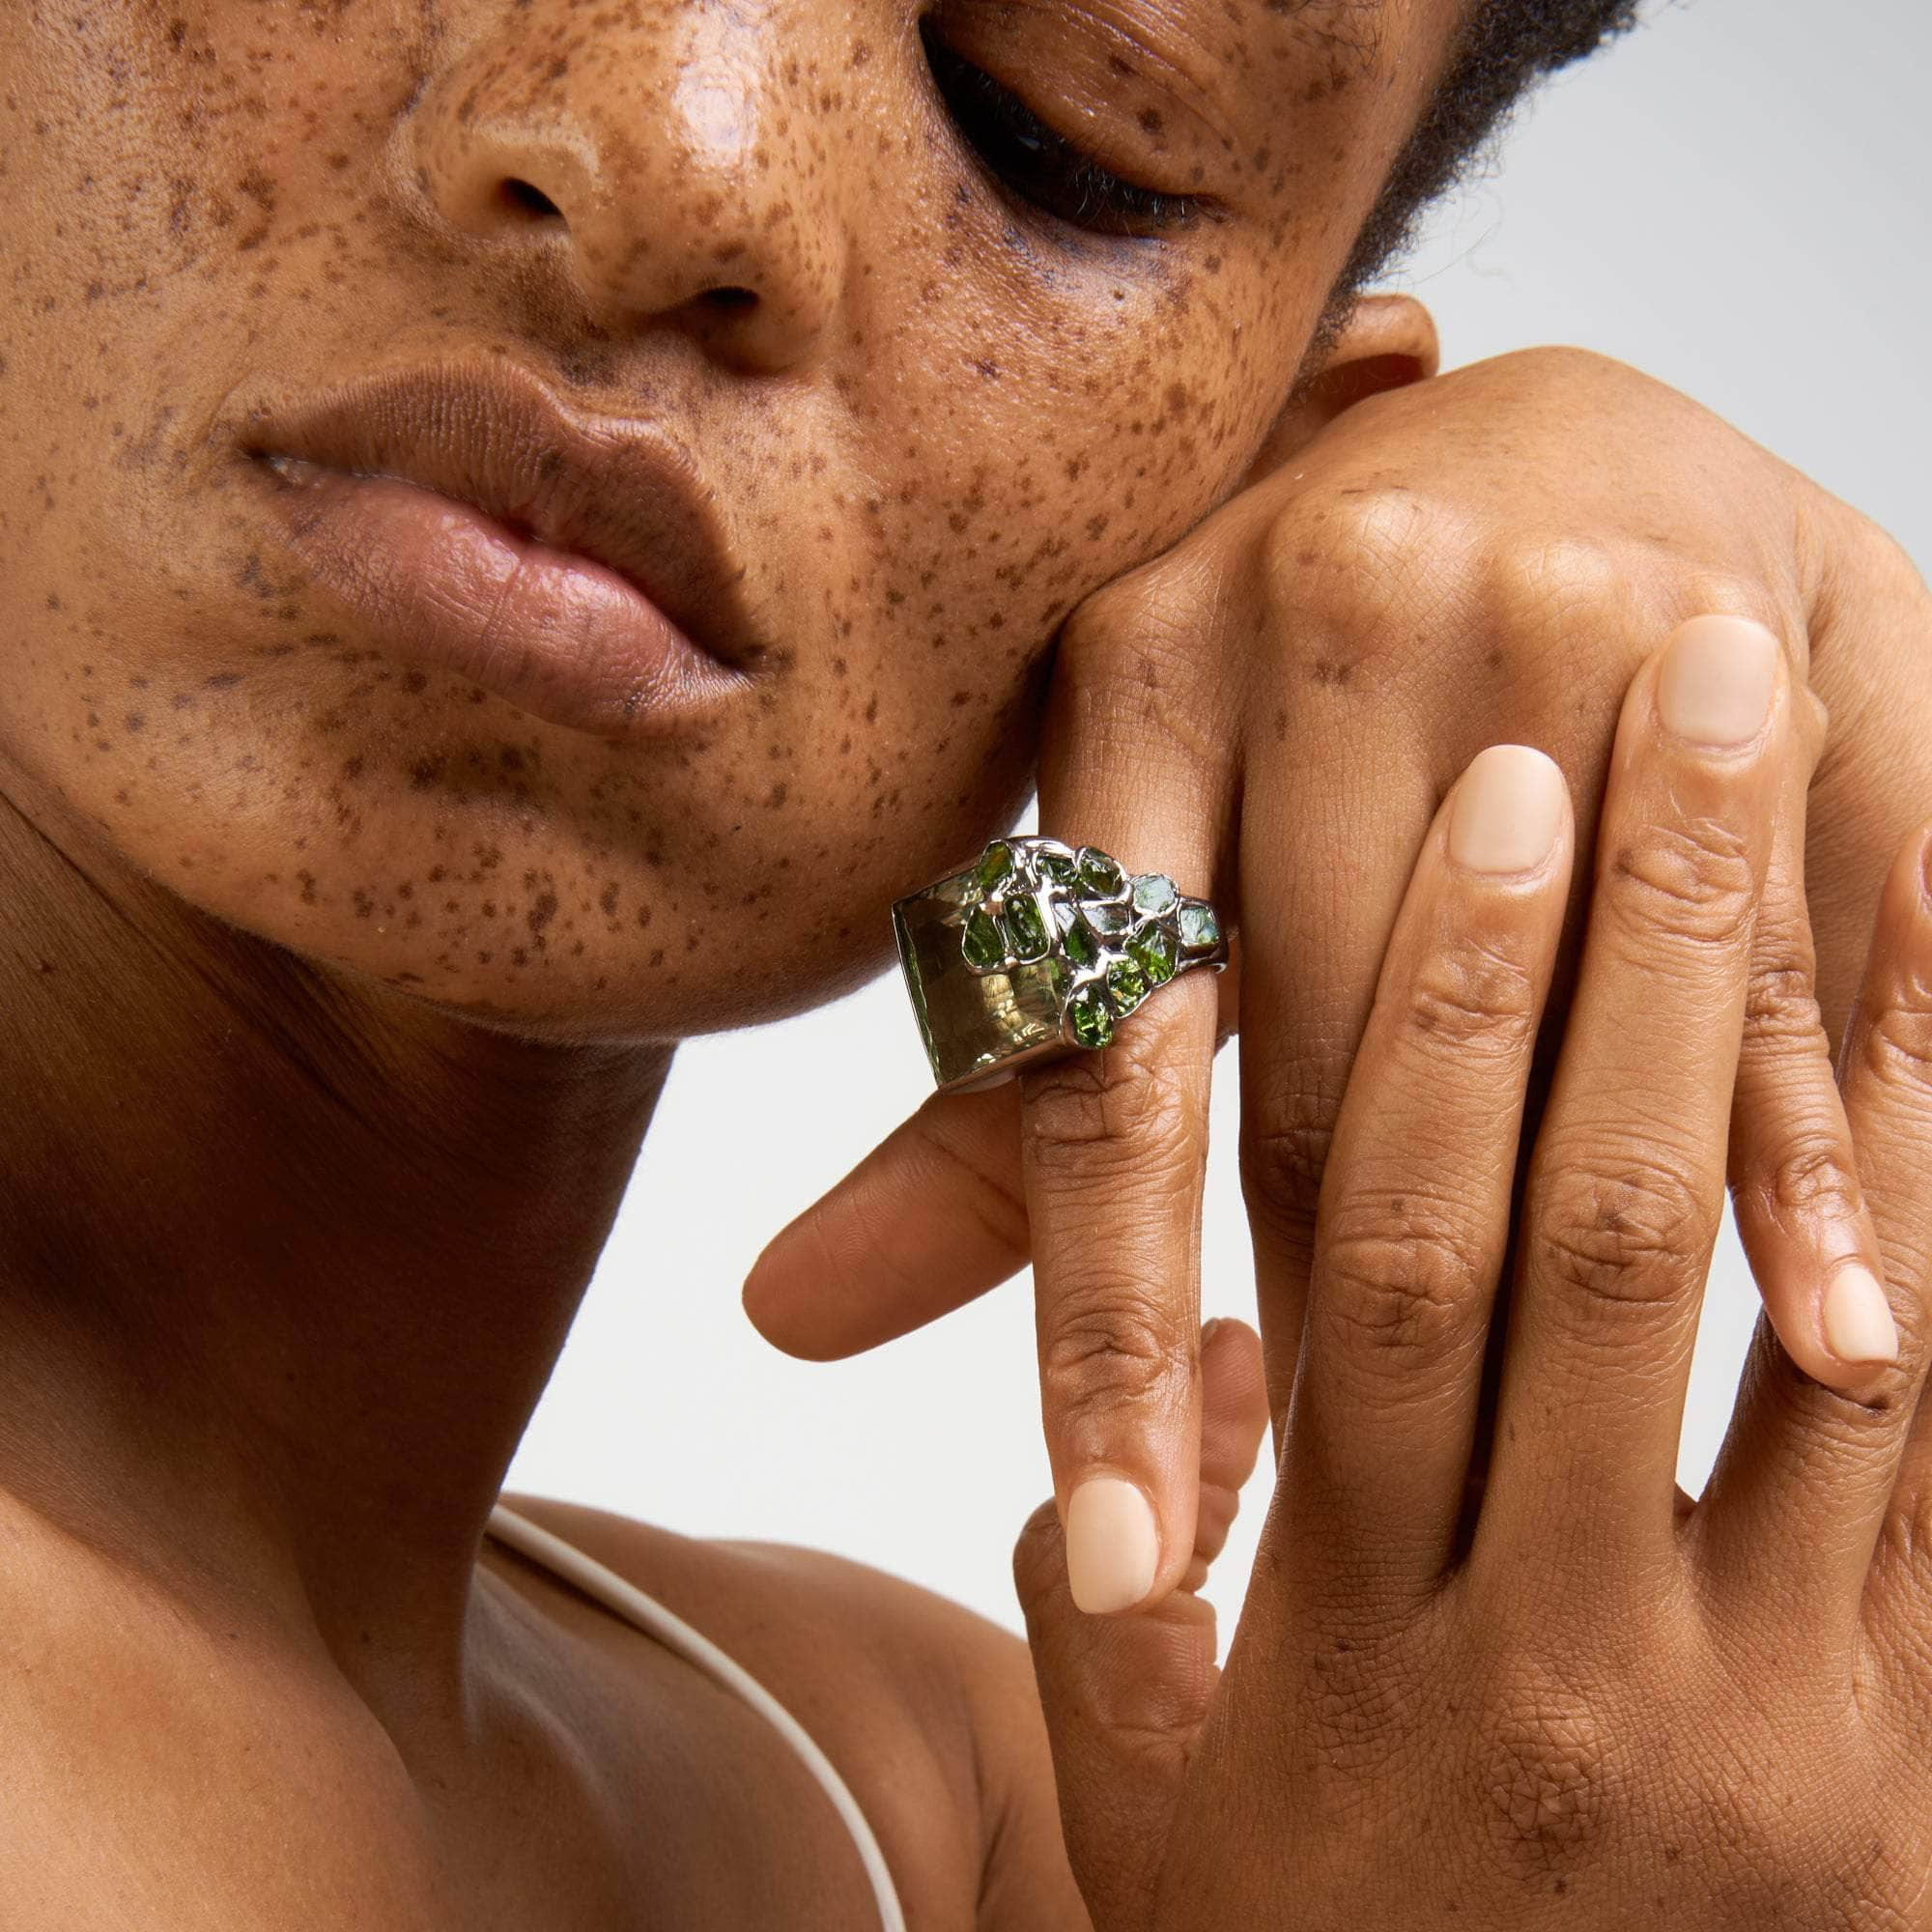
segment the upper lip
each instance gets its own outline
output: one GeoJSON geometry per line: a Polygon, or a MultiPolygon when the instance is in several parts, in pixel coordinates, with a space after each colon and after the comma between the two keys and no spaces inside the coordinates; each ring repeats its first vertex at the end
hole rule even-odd
{"type": "Polygon", "coordinates": [[[285,411],[258,412],[246,442],[256,457],[291,456],[348,472],[395,478],[464,502],[552,547],[589,557],[626,579],[695,643],[728,664],[744,667],[763,653],[743,595],[744,567],[735,562],[703,480],[687,451],[663,428],[638,419],[573,412],[534,373],[506,360],[479,365],[442,362],[397,368],[336,385],[285,411]]]}

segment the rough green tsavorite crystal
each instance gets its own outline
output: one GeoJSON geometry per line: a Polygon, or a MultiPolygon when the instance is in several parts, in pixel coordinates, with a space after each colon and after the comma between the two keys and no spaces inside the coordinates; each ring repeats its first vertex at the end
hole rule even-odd
{"type": "Polygon", "coordinates": [[[1151,926],[1132,936],[1128,946],[1129,955],[1141,971],[1150,986],[1157,986],[1172,979],[1176,969],[1177,955],[1175,940],[1164,928],[1151,926]]]}
{"type": "Polygon", "coordinates": [[[1079,859],[1080,883],[1090,891],[1103,897],[1113,896],[1121,893],[1124,885],[1124,876],[1121,867],[1113,858],[1096,848],[1083,847],[1079,859]]]}
{"type": "Polygon", "coordinates": [[[1188,905],[1181,908],[1179,923],[1181,941],[1190,950],[1207,950],[1220,943],[1220,930],[1213,911],[1206,905],[1188,905]]]}
{"type": "Polygon", "coordinates": [[[1075,861],[1071,857],[1042,849],[1037,856],[1037,864],[1042,876],[1057,884],[1071,886],[1077,884],[1078,870],[1075,861]]]}
{"type": "Polygon", "coordinates": [[[1102,1048],[1111,1042],[1114,1031],[1113,1017],[1097,986],[1090,986],[1077,992],[1067,1008],[1074,1037],[1082,1047],[1102,1048]]]}
{"type": "Polygon", "coordinates": [[[1083,920],[1076,917],[1066,928],[1064,940],[1065,949],[1068,958],[1077,966],[1084,969],[1090,969],[1098,963],[1100,948],[1092,930],[1083,920]]]}
{"type": "Polygon", "coordinates": [[[991,892],[1011,874],[1014,854],[1006,840],[994,840],[986,846],[975,870],[976,881],[983,892],[991,892]]]}
{"type": "Polygon", "coordinates": [[[1133,1009],[1147,995],[1149,987],[1146,978],[1137,964],[1132,959],[1122,959],[1113,964],[1108,971],[1106,980],[1109,993],[1117,1009],[1123,1014],[1133,1009]]]}
{"type": "Polygon", "coordinates": [[[969,965],[981,971],[996,969],[1003,963],[1005,950],[998,927],[985,912],[975,910],[967,921],[962,942],[962,952],[969,965]]]}
{"type": "Polygon", "coordinates": [[[1030,897],[1021,897],[1009,902],[1006,912],[1006,923],[1015,958],[1031,961],[1043,957],[1048,949],[1047,935],[1036,901],[1030,897]]]}
{"type": "Polygon", "coordinates": [[[1160,917],[1172,911],[1179,901],[1179,894],[1172,880],[1160,873],[1137,876],[1133,883],[1132,903],[1138,912],[1151,917],[1160,917]]]}

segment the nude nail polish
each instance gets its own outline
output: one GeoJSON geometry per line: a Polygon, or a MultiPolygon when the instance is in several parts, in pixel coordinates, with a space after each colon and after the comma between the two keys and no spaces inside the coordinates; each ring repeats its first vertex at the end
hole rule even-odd
{"type": "Polygon", "coordinates": [[[1529,747],[1506,744],[1489,747],[1471,760],[1455,791],[1448,832],[1448,854],[1454,863],[1479,872],[1502,874],[1528,870],[1543,865],[1553,848],[1562,820],[1565,787],[1560,769],[1545,754],[1529,747]]]}
{"type": "Polygon", "coordinates": [[[1854,1263],[1840,1269],[1828,1284],[1823,1306],[1823,1323],[1826,1341],[1833,1353],[1847,1363],[1895,1363],[1900,1350],[1896,1326],[1882,1286],[1865,1266],[1854,1263]]]}
{"type": "Polygon", "coordinates": [[[1656,704],[1666,728],[1691,743],[1726,748],[1749,743],[1763,728],[1771,710],[1779,644],[1766,628],[1747,619],[1715,615],[1691,619],[1674,632],[1659,670],[1656,704]]]}
{"type": "Polygon", "coordinates": [[[1151,1507],[1138,1486],[1117,1477],[1097,1476],[1083,1481],[1071,1493],[1066,1510],[1065,1538],[1069,1588],[1077,1608],[1092,1613],[1118,1611],[1140,1602],[1151,1588],[1159,1557],[1159,1538],[1151,1507]]]}

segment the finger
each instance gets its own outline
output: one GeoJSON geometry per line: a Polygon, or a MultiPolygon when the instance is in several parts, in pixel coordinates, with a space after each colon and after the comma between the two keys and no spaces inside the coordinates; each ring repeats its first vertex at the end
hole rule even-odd
{"type": "MultiPolygon", "coordinates": [[[[1156,987],[1119,1022],[1111,1042],[1020,1074],[1020,1166],[1033,1256],[1042,1415],[1055,1488],[1074,1562],[1074,1599],[1092,1612],[1118,1612],[1173,1589],[1185,1575],[1194,1542],[1199,1443],[1199,1232],[1217,1005],[1213,974],[1192,973],[1156,987]]],[[[1180,719],[1211,700],[1180,705],[1170,694],[1195,650],[1191,602],[1170,626],[1143,601],[1131,604],[1132,631],[1103,599],[1063,650],[1040,767],[1041,830],[1110,854],[1130,873],[1159,873],[1189,895],[1208,892],[1227,805],[1228,764],[1180,719]]]]}
{"type": "MultiPolygon", "coordinates": [[[[1020,1171],[1019,1089],[1010,1082],[993,1089],[933,1095],[837,1184],[773,1237],[749,1272],[741,1296],[748,1318],[768,1342],[798,1358],[824,1361],[854,1355],[939,1319],[1003,1283],[1027,1264],[1031,1254],[1020,1171]]],[[[1228,969],[1217,976],[1217,1052],[1238,1021],[1239,942],[1230,931],[1228,969]]]]}
{"type": "Polygon", "coordinates": [[[1397,922],[1340,1115],[1322,1189],[1307,1329],[1296,1381],[1286,1468],[1294,1512],[1314,1511],[1314,1532],[1294,1540],[1402,1594],[1433,1585],[1451,1557],[1471,1458],[1490,1315],[1505,1250],[1526,1088],[1566,903],[1575,838],[1567,790],[1556,763],[1528,747],[1494,746],[1474,759],[1431,827],[1397,922]]]}
{"type": "Polygon", "coordinates": [[[1791,683],[1776,639],[1747,620],[1706,616],[1683,625],[1634,681],[1622,711],[1597,844],[1594,886],[1576,991],[1529,1172],[1491,1463],[1473,1556],[1508,1576],[1532,1548],[1547,1566],[1554,1542],[1627,1597],[1674,1553],[1675,1466],[1684,1394],[1703,1281],[1721,1217],[1728,1122],[1741,1039],[1755,910],[1767,867],[1789,739],[1791,683]]]}
{"type": "Polygon", "coordinates": [[[1716,1580],[1759,1613],[1769,1602],[1817,1650],[1855,1635],[1854,1611],[1865,1590],[1875,1543],[1898,1481],[1924,1363],[1923,1321],[1918,1295],[1932,1250],[1932,1190],[1924,1151],[1932,1144],[1932,908],[1926,904],[1928,839],[1922,833],[1907,842],[1886,881],[1873,943],[1841,1056],[1844,1111],[1873,1209],[1875,1243],[1867,1305],[1836,1311],[1835,1326],[1864,1331],[1862,1371],[1854,1393],[1842,1393],[1801,1373],[1762,1323],[1753,1344],[1735,1417],[1705,1494],[1697,1539],[1716,1580]]]}
{"type": "Polygon", "coordinates": [[[1209,1322],[1200,1341],[1203,1393],[1201,1531],[1188,1563],[1189,1585],[1148,1609],[1121,1617],[1095,1618],[1080,1612],[1069,1594],[1063,1530],[1054,1505],[1044,1504],[1030,1520],[1014,1551],[1014,1571],[1050,1741],[1067,1852],[1097,1926],[1138,1925],[1167,1836],[1168,1818],[1216,1682],[1214,1611],[1193,1592],[1224,1541],[1241,1488],[1252,1471],[1267,1419],[1259,1340],[1243,1323],[1209,1322]]]}
{"type": "Polygon", "coordinates": [[[1803,876],[1806,784],[1814,755],[1792,759],[1755,927],[1744,1030],[1735,1086],[1730,1155],[1730,1185],[1740,1236],[1773,1326],[1790,1358],[1811,1378],[1841,1388],[1858,1389],[1872,1382],[1875,1369],[1895,1356],[1896,1343],[1881,1286],[1878,1239],[1861,1195],[1851,1137],[1815,993],[1815,957],[1803,876]]]}
{"type": "Polygon", "coordinates": [[[823,1197],[780,1232],[757,1259],[743,1288],[743,1304],[752,1322],[775,1346],[804,1359],[832,1360],[860,1352],[933,1321],[995,1287],[1026,1264],[1030,1249],[1020,1179],[1018,1089],[1011,1083],[979,1092],[933,1095],[823,1197]]]}
{"type": "Polygon", "coordinates": [[[1442,795],[1436,780],[1419,761],[1391,766],[1384,734],[1316,716],[1289,721],[1303,755],[1254,762],[1243,797],[1240,897],[1249,930],[1240,997],[1240,1179],[1253,1240],[1258,1308],[1273,1415],[1284,1420],[1295,1378],[1313,1263],[1320,1188],[1349,1075],[1374,1000],[1378,974],[1418,848],[1442,795]],[[1362,782],[1372,763],[1377,781],[1362,782]]]}

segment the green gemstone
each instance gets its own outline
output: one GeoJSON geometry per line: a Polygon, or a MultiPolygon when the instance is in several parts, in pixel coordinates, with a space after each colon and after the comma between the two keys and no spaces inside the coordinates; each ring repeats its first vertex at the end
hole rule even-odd
{"type": "Polygon", "coordinates": [[[1140,967],[1129,958],[1115,962],[1108,970],[1106,983],[1115,1008],[1123,1014],[1131,1010],[1148,995],[1149,984],[1140,967]]]}
{"type": "Polygon", "coordinates": [[[1029,961],[1040,959],[1048,950],[1047,935],[1036,901],[1029,896],[1010,901],[1006,910],[1006,923],[1015,958],[1029,961]]]}
{"type": "Polygon", "coordinates": [[[1211,908],[1204,904],[1183,905],[1180,911],[1179,924],[1181,941],[1189,950],[1205,950],[1220,944],[1220,933],[1217,921],[1211,908]]]}
{"type": "Polygon", "coordinates": [[[1090,891],[1103,897],[1114,896],[1121,893],[1124,885],[1124,876],[1121,867],[1113,858],[1096,848],[1083,847],[1079,859],[1080,881],[1090,891]]]}
{"type": "Polygon", "coordinates": [[[1005,954],[1004,945],[997,925],[983,911],[975,911],[968,920],[962,942],[962,952],[970,966],[982,971],[996,969],[1002,964],[1005,954]]]}
{"type": "Polygon", "coordinates": [[[1065,932],[1064,945],[1068,957],[1078,968],[1089,969],[1096,965],[1100,956],[1100,948],[1093,932],[1085,922],[1076,918],[1065,932]]]}
{"type": "Polygon", "coordinates": [[[1073,886],[1078,880],[1078,868],[1074,859],[1046,849],[1037,854],[1037,862],[1042,876],[1057,884],[1073,886]]]}
{"type": "Polygon", "coordinates": [[[1149,874],[1136,877],[1132,892],[1132,902],[1138,912],[1152,917],[1159,917],[1172,911],[1179,901],[1179,895],[1173,881],[1164,875],[1149,874]]]}
{"type": "Polygon", "coordinates": [[[1103,1048],[1111,1042],[1114,1031],[1112,1015],[1096,987],[1087,987],[1077,993],[1069,1004],[1068,1011],[1074,1037],[1081,1046],[1091,1048],[1103,1048]]]}
{"type": "Polygon", "coordinates": [[[982,891],[991,892],[1011,873],[1014,856],[1009,845],[1006,840],[994,840],[986,846],[975,870],[975,879],[982,891]]]}
{"type": "Polygon", "coordinates": [[[1158,926],[1151,926],[1133,936],[1128,945],[1129,955],[1144,975],[1150,986],[1157,986],[1172,979],[1176,969],[1177,957],[1175,940],[1166,930],[1158,926]]]}

